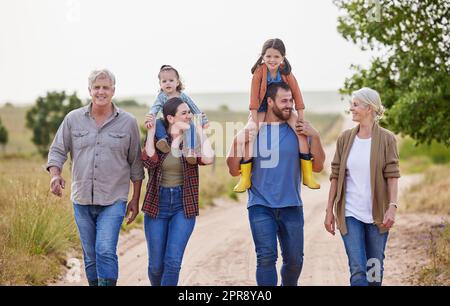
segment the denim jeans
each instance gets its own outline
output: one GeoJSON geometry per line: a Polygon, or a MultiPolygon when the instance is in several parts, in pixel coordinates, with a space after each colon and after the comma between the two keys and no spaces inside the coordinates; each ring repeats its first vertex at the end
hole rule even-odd
{"type": "Polygon", "coordinates": [[[115,284],[118,278],[118,258],[116,253],[120,229],[125,215],[127,202],[123,201],[118,201],[113,204],[108,206],[92,205],[81,205],[73,203],[75,219],[78,229],[83,251],[86,275],[90,284],[115,284]]]}
{"type": "Polygon", "coordinates": [[[277,235],[280,243],[283,262],[281,272],[281,286],[297,286],[299,277],[303,266],[303,254],[304,238],[303,231],[304,225],[303,206],[298,206],[279,208],[272,208],[261,205],[253,205],[248,208],[250,225],[255,246],[257,258],[256,280],[259,286],[276,286],[278,281],[277,277],[276,264],[278,254],[277,247],[277,235]]]}
{"type": "MultiPolygon", "coordinates": [[[[196,145],[195,128],[195,127],[192,121],[190,123],[190,127],[189,129],[185,131],[185,140],[186,148],[189,149],[195,149],[196,145]]],[[[164,139],[168,140],[168,135],[165,127],[163,121],[164,120],[160,118],[156,120],[156,129],[155,133],[156,137],[157,140],[164,139]]]]}
{"type": "Polygon", "coordinates": [[[353,217],[346,217],[347,232],[346,236],[342,236],[349,262],[350,274],[351,272],[350,282],[351,286],[381,286],[383,275],[383,261],[385,257],[384,252],[388,236],[388,232],[380,234],[378,227],[374,224],[368,224],[360,221],[353,217]]]}
{"type": "Polygon", "coordinates": [[[182,199],[182,186],[176,187],[160,187],[159,192],[159,213],[156,218],[152,218],[146,214],[144,218],[145,235],[146,237],[149,257],[148,274],[149,279],[152,286],[177,286],[184,252],[194,228],[196,217],[186,218],[184,211],[182,199]]]}

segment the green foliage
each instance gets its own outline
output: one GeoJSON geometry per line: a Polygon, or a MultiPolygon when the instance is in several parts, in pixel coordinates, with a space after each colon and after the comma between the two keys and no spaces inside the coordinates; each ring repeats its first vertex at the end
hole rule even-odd
{"type": "Polygon", "coordinates": [[[75,93],[69,96],[64,92],[48,92],[46,97],[39,97],[36,102],[35,106],[26,112],[26,126],[33,131],[32,141],[36,145],[39,152],[43,157],[47,156],[50,143],[65,116],[71,111],[82,106],[82,102],[75,93]]]}
{"type": "Polygon", "coordinates": [[[450,49],[448,45],[450,32],[449,19],[450,2],[437,0],[404,0],[400,1],[382,0],[377,1],[357,0],[334,0],[335,5],[346,14],[338,18],[338,30],[344,38],[360,46],[362,50],[370,49],[384,54],[373,58],[371,65],[368,69],[353,65],[354,75],[346,80],[340,93],[347,94],[366,85],[380,92],[384,105],[387,109],[386,118],[381,123],[395,132],[410,136],[420,143],[430,143],[434,140],[449,146],[450,140],[450,49]],[[370,18],[377,8],[375,2],[379,3],[379,21],[370,18]]]}
{"type": "Polygon", "coordinates": [[[8,132],[6,128],[3,124],[0,118],[0,144],[4,146],[8,143],[8,132]]]}
{"type": "Polygon", "coordinates": [[[413,139],[407,138],[402,141],[400,148],[400,159],[405,160],[413,157],[417,157],[424,156],[430,158],[434,164],[445,164],[450,162],[450,148],[447,147],[434,141],[430,144],[420,144],[415,143],[413,139]]]}
{"type": "Polygon", "coordinates": [[[221,104],[218,108],[219,111],[227,112],[230,111],[229,106],[225,104],[221,104]]]}

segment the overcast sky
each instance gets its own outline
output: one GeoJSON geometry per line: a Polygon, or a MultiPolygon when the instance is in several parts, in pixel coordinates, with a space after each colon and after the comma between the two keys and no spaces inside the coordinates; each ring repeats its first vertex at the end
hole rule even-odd
{"type": "Polygon", "coordinates": [[[110,69],[117,77],[116,96],[153,95],[159,89],[157,75],[160,65],[170,64],[178,69],[185,84],[187,93],[214,92],[245,92],[249,90],[251,77],[250,69],[256,60],[265,40],[276,37],[283,39],[287,49],[287,56],[303,91],[320,90],[336,90],[343,84],[345,77],[350,75],[349,67],[351,63],[365,65],[369,64],[369,54],[364,53],[351,43],[344,40],[336,31],[338,11],[331,0],[253,0],[172,0],[168,1],[138,0],[16,0],[0,2],[0,104],[9,101],[15,103],[31,102],[49,90],[77,91],[80,97],[87,97],[87,78],[91,70],[104,67],[110,69]]]}

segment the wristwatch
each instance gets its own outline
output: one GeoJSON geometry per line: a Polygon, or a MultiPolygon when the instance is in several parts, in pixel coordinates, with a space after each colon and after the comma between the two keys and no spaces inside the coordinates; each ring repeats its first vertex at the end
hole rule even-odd
{"type": "Polygon", "coordinates": [[[395,206],[393,207],[398,208],[397,203],[391,202],[393,203],[389,203],[389,206],[395,206]]]}

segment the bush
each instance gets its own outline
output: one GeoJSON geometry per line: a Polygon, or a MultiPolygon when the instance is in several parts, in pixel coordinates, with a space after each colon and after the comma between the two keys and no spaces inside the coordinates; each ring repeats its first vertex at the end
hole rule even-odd
{"type": "Polygon", "coordinates": [[[418,157],[423,156],[430,158],[433,163],[438,164],[445,164],[450,162],[450,147],[446,147],[444,144],[440,144],[435,141],[433,141],[430,145],[424,144],[417,145],[413,139],[409,138],[405,138],[402,142],[400,148],[400,158],[404,160],[414,157],[418,157]]]}

